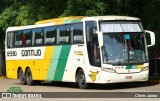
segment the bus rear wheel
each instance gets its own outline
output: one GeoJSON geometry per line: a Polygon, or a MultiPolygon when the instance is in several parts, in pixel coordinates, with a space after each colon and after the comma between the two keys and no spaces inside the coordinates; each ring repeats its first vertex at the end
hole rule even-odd
{"type": "Polygon", "coordinates": [[[20,84],[25,85],[26,83],[26,79],[25,74],[24,74],[22,69],[21,68],[18,72],[18,78],[20,82],[20,84]]]}
{"type": "Polygon", "coordinates": [[[84,72],[82,69],[80,69],[77,74],[77,78],[76,76],[77,80],[77,81],[79,88],[84,89],[86,89],[88,86],[86,82],[86,80],[84,72]]]}
{"type": "Polygon", "coordinates": [[[26,81],[27,85],[29,85],[30,86],[34,84],[34,80],[32,80],[32,73],[30,69],[28,68],[26,71],[26,81]]]}

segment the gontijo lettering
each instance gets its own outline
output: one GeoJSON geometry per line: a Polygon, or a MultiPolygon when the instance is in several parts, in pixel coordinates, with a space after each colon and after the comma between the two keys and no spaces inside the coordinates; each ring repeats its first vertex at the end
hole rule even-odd
{"type": "Polygon", "coordinates": [[[22,56],[41,56],[41,50],[39,49],[35,50],[22,50],[21,53],[22,56]]]}

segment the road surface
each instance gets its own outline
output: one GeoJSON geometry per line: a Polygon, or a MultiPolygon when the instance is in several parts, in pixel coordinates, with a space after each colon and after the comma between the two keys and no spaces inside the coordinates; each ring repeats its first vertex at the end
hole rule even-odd
{"type": "MultiPolygon", "coordinates": [[[[61,96],[61,93],[58,93],[60,97],[60,98],[53,98],[54,99],[51,101],[58,101],[63,100],[72,101],[76,100],[77,101],[116,101],[120,99],[122,100],[126,100],[135,101],[135,99],[138,101],[140,101],[144,99],[147,100],[155,101],[159,101],[159,98],[148,98],[141,95],[143,94],[144,96],[143,92],[152,93],[153,93],[160,92],[160,84],[155,84],[151,83],[143,82],[127,83],[125,86],[122,84],[116,84],[98,85],[90,85],[92,86],[88,89],[84,89],[86,90],[79,89],[77,85],[73,83],[62,83],[54,82],[53,84],[50,82],[42,82],[41,84],[37,85],[30,86],[26,85],[21,85],[18,80],[8,79],[0,79],[0,92],[6,92],[12,88],[14,88],[19,87],[22,91],[23,92],[37,92],[35,93],[43,92],[63,92],[61,96]],[[131,92],[135,92],[135,94],[137,93],[138,95],[132,95],[136,97],[134,98],[126,98],[128,97],[133,93],[131,92]],[[107,95],[112,98],[109,98],[102,96],[101,95],[106,93],[111,95],[107,95]],[[68,98],[63,97],[64,95],[68,95],[66,94],[69,94],[74,95],[68,98]],[[77,95],[78,94],[82,95],[78,98],[75,98],[77,95]],[[89,98],[86,98],[86,96],[89,96],[89,98]],[[98,97],[98,93],[99,95],[101,97],[98,97]],[[125,99],[124,97],[125,95],[126,97],[125,99]],[[119,97],[124,96],[121,98],[119,97]],[[116,98],[113,98],[111,97],[115,97],[116,98]],[[92,94],[93,98],[91,96],[92,94]],[[85,96],[85,98],[82,97],[85,96]],[[72,92],[74,93],[69,93],[72,92]],[[92,93],[93,91],[93,95],[92,93]]],[[[40,101],[47,100],[51,100],[52,98],[38,99],[33,99],[33,98],[29,100],[32,101],[36,101],[36,100],[40,101]]],[[[23,101],[21,100],[28,101],[28,99],[12,99],[13,100],[11,101],[18,101],[16,100],[23,101]]],[[[7,99],[1,98],[0,101],[4,101],[9,100],[11,99],[7,99]]],[[[57,96],[55,95],[53,95],[53,97],[57,96]]],[[[52,93],[54,94],[56,93],[52,93]]]]}

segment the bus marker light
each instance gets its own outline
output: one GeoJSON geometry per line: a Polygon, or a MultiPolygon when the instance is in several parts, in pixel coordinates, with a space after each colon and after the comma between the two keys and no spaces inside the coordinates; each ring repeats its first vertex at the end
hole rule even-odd
{"type": "Polygon", "coordinates": [[[128,79],[132,79],[132,76],[127,76],[124,78],[128,79]]]}

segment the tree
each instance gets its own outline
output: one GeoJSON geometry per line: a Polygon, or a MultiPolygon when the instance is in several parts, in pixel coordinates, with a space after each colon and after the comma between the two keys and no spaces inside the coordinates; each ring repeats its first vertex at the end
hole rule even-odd
{"type": "Polygon", "coordinates": [[[150,47],[150,51],[158,50],[159,49],[160,51],[160,34],[158,34],[160,31],[159,32],[160,26],[160,19],[159,21],[160,15],[160,10],[159,12],[160,4],[160,0],[37,0],[0,0],[0,5],[1,3],[0,10],[0,28],[2,28],[2,30],[0,34],[0,42],[2,43],[4,40],[5,33],[4,33],[7,27],[12,26],[17,26],[34,24],[36,21],[45,19],[49,19],[57,17],[66,16],[88,16],[109,15],[120,15],[133,16],[141,18],[144,28],[147,29],[151,30],[156,33],[156,46],[151,48],[150,47]]]}
{"type": "MultiPolygon", "coordinates": [[[[5,76],[5,68],[4,55],[4,47],[2,47],[2,45],[3,41],[2,41],[4,36],[0,37],[0,76],[3,76],[1,75],[5,76]]],[[[0,35],[4,35],[1,27],[0,30],[0,35]]]]}
{"type": "Polygon", "coordinates": [[[67,4],[67,8],[66,9],[62,15],[63,16],[74,16],[72,15],[80,16],[78,15],[83,16],[81,15],[85,16],[83,15],[90,16],[103,15],[107,6],[108,5],[104,3],[99,0],[98,1],[96,0],[68,0],[67,4]]]}

